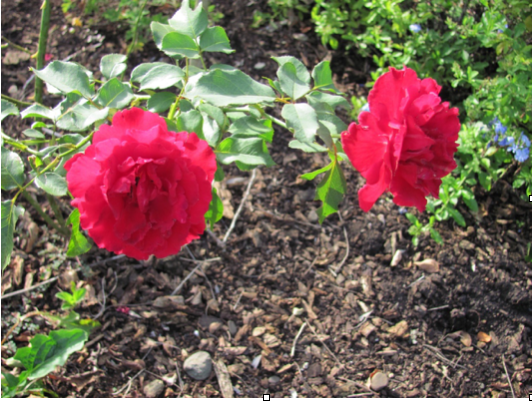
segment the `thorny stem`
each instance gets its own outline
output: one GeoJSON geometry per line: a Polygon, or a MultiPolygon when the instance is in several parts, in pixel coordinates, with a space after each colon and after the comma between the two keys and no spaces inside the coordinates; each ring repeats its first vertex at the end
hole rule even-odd
{"type": "Polygon", "coordinates": [[[3,36],[1,36],[1,40],[6,42],[11,46],[18,50],[22,51],[28,54],[32,55],[31,51],[21,46],[14,43],[8,39],[3,36]]]}
{"type": "MultiPolygon", "coordinates": [[[[39,42],[37,56],[36,69],[39,70],[43,68],[44,66],[46,49],[47,45],[49,27],[50,23],[51,5],[51,0],[44,0],[42,7],[41,24],[39,38],[39,42]]],[[[43,82],[40,78],[36,76],[35,79],[35,87],[34,98],[36,103],[42,103],[43,91],[43,82]]]]}
{"type": "Polygon", "coordinates": [[[32,105],[32,103],[26,102],[12,98],[12,97],[2,94],[1,93],[1,98],[13,103],[18,106],[21,107],[26,107],[32,105]]]}
{"type": "Polygon", "coordinates": [[[144,9],[146,6],[148,0],[145,0],[141,7],[137,16],[137,19],[133,28],[133,39],[131,43],[128,47],[126,54],[126,56],[129,56],[133,50],[138,40],[138,28],[144,9]]]}
{"type": "Polygon", "coordinates": [[[49,203],[60,226],[61,228],[67,232],[68,232],[68,229],[65,224],[65,220],[64,219],[61,211],[55,199],[52,195],[48,194],[46,194],[49,203]]]}
{"type": "Polygon", "coordinates": [[[44,211],[38,202],[25,190],[21,193],[27,201],[31,204],[38,213],[45,221],[48,225],[55,229],[64,236],[68,236],[68,232],[61,227],[47,214],[44,211]]]}

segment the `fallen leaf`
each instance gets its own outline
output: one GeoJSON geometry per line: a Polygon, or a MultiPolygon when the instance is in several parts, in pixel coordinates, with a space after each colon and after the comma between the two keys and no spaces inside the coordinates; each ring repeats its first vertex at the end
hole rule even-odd
{"type": "Polygon", "coordinates": [[[464,346],[468,347],[471,346],[472,342],[471,336],[467,332],[463,331],[461,331],[460,340],[464,346]]]}
{"type": "Polygon", "coordinates": [[[491,342],[491,338],[487,333],[483,332],[479,332],[477,335],[477,339],[482,342],[487,343],[491,342]]]}
{"type": "Polygon", "coordinates": [[[398,337],[403,337],[408,330],[408,324],[406,320],[403,320],[391,327],[387,330],[389,333],[398,337]]]}
{"type": "Polygon", "coordinates": [[[426,259],[420,262],[415,262],[414,264],[420,268],[422,270],[429,273],[434,273],[439,272],[439,264],[436,260],[432,259],[426,259]]]}

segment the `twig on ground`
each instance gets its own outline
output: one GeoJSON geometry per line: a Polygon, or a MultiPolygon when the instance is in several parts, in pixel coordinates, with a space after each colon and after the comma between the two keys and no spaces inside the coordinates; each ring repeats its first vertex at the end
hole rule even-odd
{"type": "Polygon", "coordinates": [[[192,259],[181,257],[179,257],[179,259],[184,261],[196,263],[200,262],[205,264],[210,263],[215,261],[219,261],[222,259],[219,257],[217,257],[203,260],[199,261],[196,259],[192,259]]]}
{"type": "MultiPolygon", "coordinates": [[[[26,293],[31,291],[41,286],[52,283],[58,280],[60,276],[57,276],[50,279],[34,285],[25,289],[17,290],[1,296],[0,299],[1,300],[26,293]]],[[[91,268],[110,261],[113,261],[125,258],[125,255],[118,255],[113,257],[97,262],[91,264],[87,267],[91,268]]],[[[82,267],[78,267],[80,268],[75,269],[76,272],[82,269],[82,267]]]]}
{"type": "Polygon", "coordinates": [[[295,350],[297,343],[298,340],[307,324],[307,322],[304,322],[301,326],[297,334],[294,339],[290,354],[291,357],[293,358],[295,354],[295,350]]]}
{"type": "Polygon", "coordinates": [[[198,262],[196,266],[185,278],[175,289],[171,294],[172,295],[176,295],[181,289],[184,285],[193,275],[201,266],[203,262],[198,262]]]}
{"type": "Polygon", "coordinates": [[[513,386],[512,385],[510,377],[506,366],[505,361],[504,355],[501,356],[504,369],[512,394],[512,398],[514,398],[515,400],[516,397],[513,386]]]}
{"type": "Polygon", "coordinates": [[[443,362],[454,368],[459,367],[465,369],[466,369],[466,367],[457,363],[454,363],[443,355],[436,347],[431,346],[427,344],[423,344],[423,347],[430,351],[431,352],[439,359],[443,362]]]}
{"type": "MultiPolygon", "coordinates": [[[[342,260],[339,264],[339,265],[334,268],[334,272],[337,274],[340,272],[343,266],[347,260],[349,256],[350,251],[349,240],[348,236],[347,231],[344,224],[343,229],[343,231],[345,239],[346,245],[346,252],[343,259],[342,260]]],[[[338,212],[338,215],[341,222],[344,223],[344,221],[342,217],[340,212],[338,212]]]]}
{"type": "Polygon", "coordinates": [[[440,306],[431,308],[428,309],[427,312],[432,311],[440,310],[449,308],[449,305],[444,305],[440,306]]]}
{"type": "Polygon", "coordinates": [[[366,393],[362,393],[347,395],[346,398],[354,398],[365,397],[374,395],[374,393],[370,392],[364,392],[366,393]]]}
{"type": "Polygon", "coordinates": [[[206,230],[205,230],[210,237],[216,242],[217,246],[223,249],[226,247],[226,244],[215,235],[211,230],[207,228],[206,230]]]}
{"type": "Polygon", "coordinates": [[[239,206],[231,222],[230,226],[223,239],[221,242],[226,243],[235,226],[239,216],[241,213],[249,195],[255,179],[256,175],[256,168],[252,170],[251,178],[248,183],[246,190],[239,206]]]}
{"type": "Polygon", "coordinates": [[[425,278],[424,274],[421,275],[421,276],[409,285],[408,284],[408,288],[412,287],[413,286],[419,282],[423,281],[425,278]]]}
{"type": "Polygon", "coordinates": [[[102,293],[102,303],[100,303],[101,308],[99,312],[92,318],[95,320],[96,320],[100,317],[101,317],[104,312],[106,308],[106,293],[105,291],[106,281],[104,276],[101,281],[102,293]]]}
{"type": "Polygon", "coordinates": [[[317,333],[314,328],[310,324],[306,318],[305,321],[313,333],[317,338],[318,340],[328,351],[338,364],[341,365],[341,363],[336,356],[323,341],[322,341],[317,333]]]}
{"type": "Polygon", "coordinates": [[[178,377],[180,390],[182,391],[183,389],[184,383],[181,376],[179,367],[177,361],[177,359],[175,362],[176,370],[178,377]]]}
{"type": "Polygon", "coordinates": [[[131,378],[129,380],[127,384],[125,385],[120,389],[113,393],[111,394],[116,395],[117,395],[121,393],[123,390],[127,389],[127,390],[123,397],[124,397],[129,393],[133,380],[135,380],[139,375],[145,371],[145,369],[143,369],[138,372],[131,378]]]}
{"type": "Polygon", "coordinates": [[[241,291],[239,296],[232,309],[234,312],[241,299],[243,294],[243,291],[241,291]]]}

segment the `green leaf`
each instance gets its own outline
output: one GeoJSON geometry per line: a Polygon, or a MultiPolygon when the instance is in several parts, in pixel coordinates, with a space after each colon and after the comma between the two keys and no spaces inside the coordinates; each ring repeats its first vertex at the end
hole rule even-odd
{"type": "Polygon", "coordinates": [[[226,123],[226,119],[224,113],[220,108],[207,104],[203,103],[205,104],[200,104],[198,108],[200,112],[207,115],[214,120],[215,120],[219,127],[224,127],[226,123]]]}
{"type": "Polygon", "coordinates": [[[215,120],[211,118],[205,113],[201,113],[203,118],[203,122],[202,129],[204,138],[212,148],[216,146],[221,136],[220,128],[215,120]]]}
{"type": "Polygon", "coordinates": [[[158,92],[151,96],[147,103],[147,107],[149,111],[156,113],[161,113],[167,111],[170,107],[175,101],[177,97],[174,93],[168,92],[158,92]]]}
{"type": "Polygon", "coordinates": [[[18,187],[22,187],[24,180],[24,166],[20,156],[16,153],[2,147],[1,150],[1,189],[6,190],[10,190],[18,187]]]}
{"type": "Polygon", "coordinates": [[[289,128],[293,129],[295,138],[301,142],[306,143],[313,143],[316,134],[319,127],[316,111],[309,105],[304,103],[300,103],[296,104],[285,104],[282,110],[282,116],[286,121],[289,128]]]}
{"type": "Polygon", "coordinates": [[[351,106],[347,100],[344,97],[327,93],[317,92],[319,91],[314,91],[307,95],[306,97],[308,101],[311,106],[317,109],[321,108],[323,104],[330,106],[332,113],[336,107],[342,107],[349,112],[351,110],[351,106]]]}
{"type": "Polygon", "coordinates": [[[225,178],[225,174],[223,168],[223,167],[218,161],[217,163],[217,169],[214,177],[215,181],[220,182],[225,178]]]}
{"type": "Polygon", "coordinates": [[[165,89],[174,85],[181,81],[185,74],[181,68],[169,64],[156,62],[158,63],[149,63],[141,64],[132,71],[131,77],[131,81],[140,83],[140,90],[151,89],[165,89]]]}
{"type": "Polygon", "coordinates": [[[213,186],[212,191],[212,199],[205,217],[206,222],[212,230],[214,224],[220,220],[223,216],[223,204],[219,197],[215,188],[213,186]]]}
{"type": "Polygon", "coordinates": [[[332,72],[330,66],[330,61],[323,61],[316,65],[312,72],[312,77],[314,81],[314,89],[328,90],[333,92],[337,92],[333,82],[332,77],[332,72]]]}
{"type": "Polygon", "coordinates": [[[456,209],[449,205],[447,205],[447,208],[446,208],[451,216],[452,216],[456,223],[463,227],[467,226],[464,218],[462,214],[456,209]]]}
{"type": "Polygon", "coordinates": [[[319,123],[323,125],[328,130],[331,135],[339,135],[343,132],[347,130],[347,125],[338,117],[336,115],[317,111],[317,115],[319,123]]]}
{"type": "Polygon", "coordinates": [[[175,31],[170,25],[157,22],[153,21],[155,22],[151,22],[150,27],[157,47],[161,50],[162,50],[162,43],[163,39],[168,33],[175,32],[175,31]]]}
{"type": "Polygon", "coordinates": [[[466,204],[472,212],[477,212],[479,208],[478,205],[477,201],[476,201],[473,193],[468,189],[462,189],[461,192],[462,198],[466,204]]]}
{"type": "Polygon", "coordinates": [[[9,263],[13,247],[13,238],[14,230],[17,220],[24,212],[24,208],[15,205],[9,200],[1,202],[1,266],[3,271],[9,263]]]}
{"type": "Polygon", "coordinates": [[[317,177],[318,175],[328,171],[332,168],[332,163],[331,163],[326,166],[322,168],[312,172],[306,173],[302,175],[301,176],[302,179],[311,180],[315,179],[316,175],[317,177]]]}
{"type": "Polygon", "coordinates": [[[441,236],[438,231],[431,227],[429,229],[432,239],[437,243],[441,245],[443,245],[444,242],[441,236]]]}
{"type": "Polygon", "coordinates": [[[1,99],[1,114],[0,121],[3,121],[4,118],[9,115],[16,115],[20,114],[18,109],[15,105],[8,101],[3,99],[1,99]]]}
{"type": "Polygon", "coordinates": [[[227,130],[235,136],[242,137],[259,137],[266,140],[267,142],[271,143],[273,138],[274,133],[271,120],[260,120],[252,116],[247,116],[242,118],[236,119],[227,130]]]}
{"type": "Polygon", "coordinates": [[[216,69],[202,75],[196,75],[190,79],[186,87],[186,96],[191,99],[196,97],[219,107],[223,107],[231,105],[246,105],[264,102],[273,102],[275,99],[275,94],[270,87],[259,83],[239,70],[235,70],[229,71],[216,69]]]}
{"type": "Polygon", "coordinates": [[[281,67],[287,63],[291,64],[295,67],[296,71],[296,75],[298,79],[306,84],[310,84],[310,75],[305,65],[299,60],[294,57],[290,56],[283,56],[281,57],[272,57],[279,65],[281,67]]]}
{"type": "Polygon", "coordinates": [[[68,247],[67,253],[67,257],[74,257],[78,256],[87,252],[91,249],[91,244],[80,231],[80,214],[77,208],[72,211],[66,223],[72,225],[72,231],[70,241],[68,247]]]}
{"type": "Polygon", "coordinates": [[[46,192],[54,196],[58,196],[58,197],[66,195],[68,191],[66,179],[58,174],[54,172],[47,172],[35,178],[35,184],[46,192]]]}
{"type": "Polygon", "coordinates": [[[38,334],[30,341],[31,347],[26,347],[18,349],[13,359],[21,361],[25,367],[30,373],[28,378],[31,380],[40,378],[45,376],[52,372],[58,365],[64,365],[71,354],[81,350],[88,338],[88,333],[80,329],[75,329],[71,330],[55,330],[50,332],[48,336],[38,334]]]}
{"type": "Polygon", "coordinates": [[[77,132],[87,130],[91,125],[100,120],[105,119],[108,115],[109,111],[108,107],[101,110],[93,106],[89,102],[84,102],[68,108],[62,106],[62,108],[66,108],[62,117],[57,122],[58,127],[65,130],[77,132]]]}
{"type": "Polygon", "coordinates": [[[41,118],[53,120],[55,121],[59,116],[58,110],[54,109],[53,110],[39,104],[34,104],[23,110],[22,110],[20,114],[22,118],[41,118]]]}
{"type": "Polygon", "coordinates": [[[413,224],[417,226],[420,226],[420,224],[417,218],[417,217],[410,213],[406,213],[405,215],[408,220],[409,220],[411,224],[413,224]]]}
{"type": "Polygon", "coordinates": [[[176,121],[176,124],[179,131],[193,132],[197,134],[201,139],[205,139],[203,135],[202,126],[203,128],[203,117],[199,111],[195,110],[191,110],[189,111],[181,113],[176,121]]]}
{"type": "Polygon", "coordinates": [[[90,98],[94,95],[94,91],[89,82],[89,77],[82,67],[75,63],[59,61],[54,61],[42,70],[36,70],[32,69],[35,74],[45,82],[51,85],[64,93],[77,92],[86,98],[90,98]]]}
{"type": "Polygon", "coordinates": [[[310,89],[309,84],[300,79],[297,73],[297,70],[295,65],[289,62],[282,64],[277,73],[282,91],[292,99],[296,100],[300,98],[306,94],[310,89]]]}
{"type": "Polygon", "coordinates": [[[39,139],[45,138],[45,135],[41,132],[39,130],[33,129],[27,129],[22,133],[26,136],[30,138],[39,139]]]}
{"type": "Polygon", "coordinates": [[[235,52],[230,46],[230,42],[224,29],[220,26],[216,26],[207,29],[201,34],[200,41],[200,47],[202,51],[207,52],[220,52],[228,54],[235,52]]]}
{"type": "Polygon", "coordinates": [[[237,165],[242,169],[247,170],[251,166],[265,165],[269,167],[275,165],[275,163],[269,154],[265,141],[260,138],[238,138],[230,137],[222,141],[217,147],[215,152],[216,154],[217,160],[224,164],[229,164],[233,162],[237,162],[237,165]],[[239,162],[244,164],[247,166],[242,166],[239,162]]]}
{"type": "Polygon", "coordinates": [[[200,1],[197,2],[195,9],[191,9],[189,2],[189,0],[183,0],[181,7],[168,21],[169,25],[176,31],[195,39],[208,27],[208,16],[206,11],[200,1]]]}
{"type": "Polygon", "coordinates": [[[328,149],[324,147],[314,142],[315,143],[307,143],[301,142],[297,140],[293,140],[289,142],[288,146],[293,149],[298,149],[308,153],[326,152],[327,150],[328,149]]]}
{"type": "Polygon", "coordinates": [[[133,93],[130,87],[120,81],[116,78],[112,78],[103,85],[100,89],[97,96],[96,101],[98,103],[102,106],[117,109],[122,109],[128,106],[134,97],[133,93]]]}
{"type": "Polygon", "coordinates": [[[338,211],[338,207],[343,198],[346,188],[346,183],[344,175],[337,160],[333,160],[331,163],[331,167],[329,171],[327,171],[325,176],[318,186],[315,199],[322,201],[322,206],[317,211],[320,224],[323,222],[326,217],[338,211]]]}
{"type": "Polygon", "coordinates": [[[479,172],[478,175],[479,181],[486,191],[490,191],[491,189],[491,178],[487,173],[483,172],[479,172]]]}
{"type": "Polygon", "coordinates": [[[126,70],[127,66],[126,64],[127,56],[119,54],[110,54],[102,57],[100,64],[100,70],[105,78],[110,79],[118,76],[126,70]]]}
{"type": "Polygon", "coordinates": [[[177,55],[190,58],[199,58],[199,52],[200,50],[196,42],[190,37],[184,34],[177,32],[171,32],[164,36],[161,47],[162,51],[171,56],[177,55]]]}

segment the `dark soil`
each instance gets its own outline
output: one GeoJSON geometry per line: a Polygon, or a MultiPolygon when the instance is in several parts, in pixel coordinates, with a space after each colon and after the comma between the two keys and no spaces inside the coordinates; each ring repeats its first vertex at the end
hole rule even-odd
{"type": "MultiPolygon", "coordinates": [[[[100,321],[102,327],[93,333],[84,350],[73,355],[65,366],[44,380],[47,386],[62,397],[144,397],[146,384],[163,377],[165,382],[161,396],[221,397],[233,391],[234,397],[290,397],[344,397],[348,396],[399,397],[512,397],[509,381],[517,398],[532,392],[532,266],[524,261],[527,244],[531,242],[532,204],[524,203],[504,177],[489,194],[477,189],[480,211],[476,216],[461,208],[468,222],[467,231],[448,221],[436,226],[446,243],[442,246],[425,237],[415,249],[407,232],[409,225],[403,211],[383,196],[368,214],[358,208],[357,191],[364,181],[350,166],[345,165],[348,193],[341,206],[341,216],[332,216],[321,227],[316,221],[315,184],[299,178],[300,174],[324,166],[324,155],[308,155],[288,148],[289,133],[278,131],[271,152],[277,167],[259,169],[248,199],[224,250],[207,234],[172,258],[142,263],[95,249],[80,260],[64,259],[66,243],[46,225],[29,204],[17,228],[14,256],[2,279],[2,295],[31,286],[52,277],[59,277],[56,282],[2,301],[2,335],[13,325],[15,313],[43,310],[60,311],[60,301],[54,296],[72,280],[87,289],[87,298],[77,312],[100,321]],[[196,350],[207,350],[215,361],[228,369],[231,385],[223,387],[224,374],[214,370],[206,381],[196,381],[183,372],[183,361],[196,350]],[[371,379],[380,371],[387,375],[389,384],[379,391],[371,390],[371,379]],[[390,263],[398,251],[403,251],[400,263],[390,263]],[[208,260],[182,283],[199,264],[193,260],[208,260]]],[[[309,21],[292,20],[291,24],[251,29],[253,10],[267,11],[266,0],[251,2],[238,0],[216,2],[216,9],[226,15],[218,24],[226,28],[236,54],[207,60],[234,64],[256,79],[275,76],[276,64],[270,56],[294,55],[311,68],[325,57],[333,58],[338,87],[354,96],[369,73],[364,65],[325,50],[315,35],[309,21]]],[[[78,10],[66,18],[60,10],[60,0],[54,0],[50,52],[57,61],[69,57],[97,72],[100,58],[107,53],[126,53],[122,27],[97,19],[88,27],[75,27],[70,34],[72,16],[88,19],[78,10]]],[[[2,0],[2,36],[36,51],[39,1],[2,0]]],[[[30,76],[30,60],[2,66],[2,93],[28,100],[32,82],[23,95],[22,88],[30,76]]],[[[230,166],[220,192],[226,203],[237,210],[250,176],[230,166]]],[[[9,370],[5,360],[13,355],[13,346],[23,347],[39,329],[28,325],[2,346],[2,370],[9,370]]],[[[165,58],[150,42],[129,60],[129,65],[165,58]]],[[[222,239],[231,223],[231,211],[226,207],[227,214],[212,232],[222,239]]],[[[21,128],[12,117],[3,128],[12,134],[21,128]]],[[[44,196],[34,192],[45,209],[53,214],[44,196]]],[[[43,331],[49,329],[44,321],[34,319],[43,331]]],[[[65,197],[62,207],[66,216],[70,207],[65,197]]],[[[170,14],[174,10],[150,10],[170,14]]]]}

